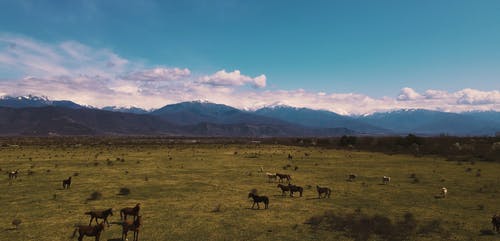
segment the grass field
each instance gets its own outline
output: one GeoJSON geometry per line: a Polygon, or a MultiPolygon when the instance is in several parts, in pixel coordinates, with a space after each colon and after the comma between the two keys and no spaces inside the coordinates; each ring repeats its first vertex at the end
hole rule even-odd
{"type": "MultiPolygon", "coordinates": [[[[69,240],[76,223],[88,224],[89,218],[83,212],[112,207],[116,214],[109,221],[119,222],[119,209],[141,203],[144,224],[139,240],[353,240],[342,232],[313,228],[305,222],[315,215],[321,215],[327,211],[339,214],[353,213],[356,209],[368,215],[382,214],[396,222],[410,211],[420,224],[437,219],[442,225],[441,233],[416,234],[412,240],[500,240],[500,235],[480,235],[480,229],[491,229],[490,219],[493,213],[500,211],[500,164],[484,162],[450,162],[438,157],[418,157],[364,152],[331,150],[314,147],[298,147],[277,145],[239,144],[230,145],[216,144],[189,144],[151,145],[79,145],[64,147],[56,145],[10,146],[0,148],[0,166],[3,176],[0,180],[0,213],[1,221],[0,240],[69,240]],[[268,183],[264,172],[281,172],[292,174],[293,183],[305,187],[304,197],[282,197],[276,183],[268,183]],[[246,197],[252,188],[258,189],[259,194],[270,196],[269,210],[250,210],[252,202],[246,197]],[[332,191],[331,199],[317,199],[316,184],[330,187],[332,191]],[[20,169],[20,176],[10,184],[6,171],[20,169]],[[73,175],[73,182],[70,190],[63,190],[61,181],[73,175]],[[444,199],[435,198],[442,186],[448,187],[448,197],[444,199]],[[102,193],[102,199],[88,200],[91,193],[96,191],[102,193]],[[355,182],[345,181],[349,173],[355,173],[359,176],[355,182]],[[390,184],[382,185],[382,175],[392,176],[390,184]],[[120,188],[130,188],[130,195],[118,195],[120,188]],[[16,230],[10,223],[17,218],[22,222],[16,230]],[[417,176],[418,182],[408,177],[413,173],[417,176]],[[294,156],[293,160],[286,159],[289,152],[294,156]],[[292,166],[284,171],[286,165],[292,166]],[[220,210],[214,211],[219,204],[220,210]],[[262,165],[264,173],[259,171],[262,165]]],[[[121,236],[121,225],[113,224],[103,232],[102,240],[119,240],[121,236]]]]}

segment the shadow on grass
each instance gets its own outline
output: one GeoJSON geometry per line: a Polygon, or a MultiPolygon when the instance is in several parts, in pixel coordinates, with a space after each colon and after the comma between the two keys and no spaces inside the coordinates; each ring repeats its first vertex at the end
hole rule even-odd
{"type": "MultiPolygon", "coordinates": [[[[319,200],[322,199],[322,198],[319,198],[319,197],[314,197],[314,198],[305,198],[305,200],[319,200]]],[[[323,199],[325,199],[323,198],[323,199]]]]}
{"type": "Polygon", "coordinates": [[[249,210],[260,211],[258,210],[262,211],[265,211],[267,209],[263,208],[257,209],[258,208],[253,208],[249,207],[251,208],[245,208],[245,209],[249,210]]]}
{"type": "Polygon", "coordinates": [[[111,239],[106,240],[108,241],[122,241],[122,239],[120,238],[115,238],[111,239]]]}

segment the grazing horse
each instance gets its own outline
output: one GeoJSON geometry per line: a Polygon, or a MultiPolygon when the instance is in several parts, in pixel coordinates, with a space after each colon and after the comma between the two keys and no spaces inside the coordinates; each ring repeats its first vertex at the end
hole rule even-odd
{"type": "Polygon", "coordinates": [[[354,181],[356,179],[357,175],[355,174],[349,174],[348,179],[350,181],[354,181]]]}
{"type": "Polygon", "coordinates": [[[288,154],[288,160],[292,160],[293,158],[291,154],[288,154]]]}
{"type": "Polygon", "coordinates": [[[282,195],[285,196],[285,192],[290,191],[290,190],[289,186],[281,184],[278,184],[277,187],[279,187],[282,191],[282,195]]]}
{"type": "Polygon", "coordinates": [[[134,220],[138,215],[140,210],[140,203],[137,203],[135,207],[131,208],[132,207],[127,207],[120,210],[120,218],[126,220],[128,215],[134,216],[134,220]]]}
{"type": "Polygon", "coordinates": [[[17,176],[19,172],[19,169],[17,169],[14,171],[9,172],[9,179],[17,179],[17,176]]]}
{"type": "Polygon", "coordinates": [[[290,190],[290,197],[293,197],[293,193],[295,192],[299,192],[300,193],[300,197],[302,197],[303,192],[303,188],[302,187],[290,184],[288,184],[288,186],[290,190]]]}
{"type": "Polygon", "coordinates": [[[72,179],[71,175],[69,178],[62,181],[63,189],[65,189],[70,188],[71,182],[71,177],[72,179]]]}
{"type": "Polygon", "coordinates": [[[275,181],[277,180],[277,176],[276,173],[266,173],[266,174],[268,178],[268,182],[270,182],[274,180],[275,181]]]}
{"type": "Polygon", "coordinates": [[[122,240],[127,240],[127,235],[129,231],[133,231],[134,233],[134,241],[138,241],[139,231],[142,224],[142,216],[138,216],[136,220],[132,222],[128,221],[124,221],[122,224],[122,240]]]}
{"type": "Polygon", "coordinates": [[[322,197],[321,194],[324,194],[325,199],[326,198],[330,198],[331,190],[330,188],[326,187],[321,187],[318,185],[316,186],[318,194],[318,198],[321,198],[322,197]]]}
{"type": "Polygon", "coordinates": [[[391,178],[387,176],[383,176],[382,180],[383,182],[383,184],[388,184],[390,182],[391,178]]]}
{"type": "Polygon", "coordinates": [[[279,179],[279,182],[283,182],[283,181],[285,178],[288,182],[289,183],[291,179],[291,176],[288,174],[284,174],[276,173],[276,175],[279,179]]]}
{"type": "Polygon", "coordinates": [[[497,214],[493,216],[491,220],[492,226],[493,224],[493,229],[497,231],[497,233],[500,233],[500,215],[497,215],[497,214]]]}
{"type": "Polygon", "coordinates": [[[442,187],[441,192],[442,197],[445,198],[446,198],[448,190],[446,189],[448,188],[442,187]]]}
{"type": "Polygon", "coordinates": [[[269,199],[267,196],[259,196],[253,193],[249,193],[248,196],[248,198],[252,198],[253,199],[253,203],[252,208],[253,210],[256,203],[258,208],[259,210],[260,208],[259,203],[262,202],[265,204],[265,209],[268,209],[269,199]]]}
{"type": "Polygon", "coordinates": [[[99,241],[99,240],[101,233],[104,229],[104,223],[101,223],[95,226],[90,226],[80,225],[76,227],[71,238],[74,238],[76,234],[77,230],[79,233],[78,241],[82,241],[84,236],[95,236],[95,241],[99,241]]]}
{"type": "Polygon", "coordinates": [[[93,219],[95,219],[97,225],[98,223],[98,219],[103,219],[103,222],[107,223],[108,228],[110,225],[108,221],[107,220],[108,216],[113,216],[112,208],[107,209],[102,211],[93,211],[85,212],[86,215],[90,215],[91,219],[90,217],[89,227],[91,224],[93,219]]]}

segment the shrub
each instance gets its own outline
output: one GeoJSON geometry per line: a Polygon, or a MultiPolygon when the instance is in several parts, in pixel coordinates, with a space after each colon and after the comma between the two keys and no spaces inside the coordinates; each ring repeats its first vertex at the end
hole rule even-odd
{"type": "Polygon", "coordinates": [[[120,188],[119,193],[119,195],[129,195],[131,191],[130,190],[129,188],[123,187],[124,188],[120,188]]]}
{"type": "Polygon", "coordinates": [[[91,201],[94,200],[98,200],[102,199],[102,195],[103,197],[102,193],[98,192],[99,191],[94,191],[87,200],[91,201]]]}
{"type": "Polygon", "coordinates": [[[15,219],[12,221],[12,225],[14,225],[17,230],[18,226],[23,222],[19,219],[15,219]]]}
{"type": "Polygon", "coordinates": [[[222,208],[221,204],[217,204],[212,210],[212,212],[221,212],[221,206],[222,208]]]}

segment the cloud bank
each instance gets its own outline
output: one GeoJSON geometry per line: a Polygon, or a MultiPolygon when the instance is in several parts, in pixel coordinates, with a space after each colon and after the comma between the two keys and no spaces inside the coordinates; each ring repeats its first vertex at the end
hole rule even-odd
{"type": "Polygon", "coordinates": [[[367,95],[356,93],[337,93],[315,92],[302,89],[290,90],[272,90],[266,89],[268,78],[263,74],[254,77],[244,74],[239,70],[228,70],[222,69],[213,73],[195,73],[186,67],[146,66],[140,62],[126,59],[108,49],[95,49],[74,41],[69,41],[57,44],[49,44],[24,37],[0,34],[0,73],[6,70],[22,77],[8,77],[0,76],[0,95],[43,95],[56,100],[71,100],[78,103],[97,107],[110,106],[133,106],[145,108],[158,108],[168,104],[185,101],[204,100],[229,105],[243,109],[253,109],[277,104],[328,110],[347,115],[357,115],[405,108],[420,108],[452,112],[479,110],[491,110],[500,111],[500,94],[498,90],[484,91],[468,88],[453,92],[442,90],[427,90],[420,93],[410,87],[403,87],[399,94],[395,93],[395,97],[374,98],[367,95]]]}

